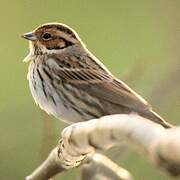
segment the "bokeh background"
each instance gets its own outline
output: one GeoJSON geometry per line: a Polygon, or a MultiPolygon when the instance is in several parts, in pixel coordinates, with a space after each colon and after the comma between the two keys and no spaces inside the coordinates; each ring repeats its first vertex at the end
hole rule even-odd
{"type": "MultiPolygon", "coordinates": [[[[26,78],[28,65],[21,62],[28,52],[28,43],[19,37],[21,33],[30,31],[40,24],[48,22],[62,22],[67,24],[74,28],[79,34],[88,47],[97,57],[103,61],[112,72],[120,78],[124,80],[134,89],[143,96],[153,105],[155,110],[171,123],[179,124],[180,112],[180,4],[180,0],[153,0],[149,1],[139,0],[114,0],[108,1],[98,0],[53,0],[49,1],[45,0],[16,0],[12,1],[8,0],[0,0],[0,21],[1,25],[0,32],[0,83],[0,175],[0,179],[5,180],[20,180],[30,173],[43,161],[52,147],[56,145],[61,129],[67,125],[46,115],[35,104],[31,96],[26,78]]],[[[118,154],[117,150],[114,152],[110,152],[110,156],[119,164],[126,168],[133,174],[135,179],[158,180],[171,180],[168,176],[160,172],[142,157],[133,152],[129,152],[124,155],[118,154]]],[[[61,180],[66,179],[73,180],[79,178],[79,170],[76,169],[61,175],[61,180]]]]}

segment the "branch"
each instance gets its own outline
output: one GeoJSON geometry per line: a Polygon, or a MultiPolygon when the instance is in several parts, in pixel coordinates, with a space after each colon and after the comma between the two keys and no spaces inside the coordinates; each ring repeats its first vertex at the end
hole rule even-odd
{"type": "Polygon", "coordinates": [[[53,150],[45,162],[30,175],[25,180],[45,180],[63,171],[79,166],[85,167],[83,169],[82,178],[90,180],[94,177],[101,179],[102,176],[106,176],[106,178],[111,177],[110,179],[128,180],[132,179],[129,172],[115,165],[112,161],[101,155],[95,153],[96,149],[105,150],[117,145],[125,144],[139,152],[141,152],[155,165],[167,171],[172,175],[176,176],[180,174],[180,128],[165,129],[161,126],[135,114],[125,115],[114,115],[102,117],[102,118],[74,124],[69,126],[63,130],[61,140],[58,147],[53,150]],[[90,173],[92,169],[94,173],[90,173]]]}
{"type": "Polygon", "coordinates": [[[111,148],[112,146],[116,146],[122,144],[122,143],[127,145],[131,148],[134,148],[138,152],[142,152],[152,163],[168,172],[172,175],[176,176],[180,174],[180,127],[169,129],[165,129],[161,126],[140,116],[133,114],[128,115],[116,115],[106,116],[99,119],[89,120],[91,121],[77,123],[70,126],[64,129],[62,133],[61,152],[60,156],[64,157],[65,161],[70,161],[74,165],[78,162],[84,159],[88,154],[93,153],[96,149],[105,150],[111,148]]]}

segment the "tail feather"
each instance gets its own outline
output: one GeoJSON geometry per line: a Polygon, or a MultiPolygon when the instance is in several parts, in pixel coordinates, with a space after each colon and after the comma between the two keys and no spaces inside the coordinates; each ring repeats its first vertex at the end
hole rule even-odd
{"type": "Polygon", "coordinates": [[[139,113],[139,114],[148,119],[153,121],[153,122],[157,123],[161,125],[165,128],[170,128],[174,127],[174,126],[167,122],[160,116],[155,112],[152,110],[149,111],[145,113],[143,112],[144,113],[139,113]]]}

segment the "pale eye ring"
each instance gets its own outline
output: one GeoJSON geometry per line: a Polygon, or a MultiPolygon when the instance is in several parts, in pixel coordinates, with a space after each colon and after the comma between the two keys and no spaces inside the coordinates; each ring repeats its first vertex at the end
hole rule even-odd
{"type": "Polygon", "coordinates": [[[42,37],[44,41],[45,40],[49,40],[53,37],[52,36],[49,32],[45,32],[42,37]]]}

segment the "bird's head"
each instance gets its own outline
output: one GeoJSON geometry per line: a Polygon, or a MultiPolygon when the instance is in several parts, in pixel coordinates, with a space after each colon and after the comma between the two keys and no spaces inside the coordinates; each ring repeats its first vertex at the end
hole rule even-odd
{"type": "Polygon", "coordinates": [[[38,54],[43,54],[50,53],[50,54],[58,51],[58,52],[65,49],[75,45],[82,44],[82,43],[77,33],[72,29],[66,25],[58,23],[47,23],[49,24],[44,24],[40,26],[31,32],[26,33],[22,35],[22,37],[30,41],[30,48],[33,53],[38,54]]]}

